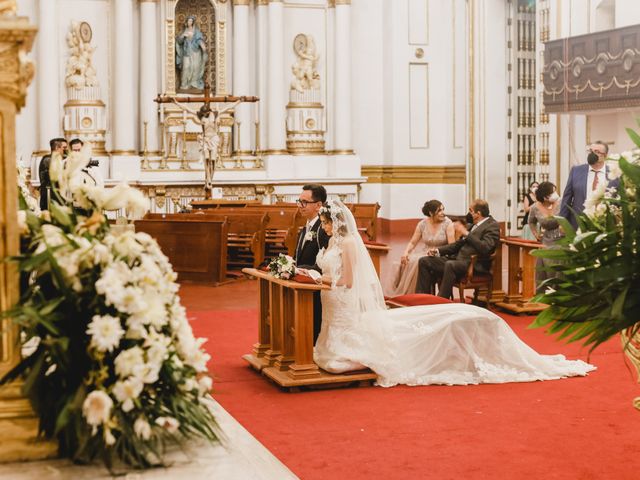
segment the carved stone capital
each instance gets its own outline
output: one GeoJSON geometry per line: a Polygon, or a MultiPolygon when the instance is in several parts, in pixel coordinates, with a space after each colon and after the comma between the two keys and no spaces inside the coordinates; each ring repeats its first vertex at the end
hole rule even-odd
{"type": "Polygon", "coordinates": [[[33,63],[25,57],[31,49],[37,28],[29,24],[27,17],[0,17],[0,96],[7,98],[15,103],[17,110],[24,106],[27,88],[33,77],[35,72],[33,63]]]}

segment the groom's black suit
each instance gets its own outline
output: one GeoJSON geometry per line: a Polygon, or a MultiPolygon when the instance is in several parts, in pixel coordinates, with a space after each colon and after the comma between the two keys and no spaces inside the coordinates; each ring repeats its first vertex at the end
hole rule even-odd
{"type": "Polygon", "coordinates": [[[419,259],[418,279],[416,293],[431,293],[437,280],[442,277],[438,295],[447,298],[451,297],[453,285],[456,281],[464,276],[471,261],[471,255],[477,255],[478,259],[474,267],[476,272],[488,272],[490,265],[489,257],[497,247],[500,237],[500,229],[498,224],[492,217],[488,217],[482,223],[474,228],[468,228],[469,234],[455,242],[438,248],[440,256],[426,256],[419,259]]]}
{"type": "MultiPolygon", "coordinates": [[[[328,247],[329,238],[322,228],[320,228],[320,220],[318,216],[308,231],[306,227],[301,229],[297,238],[295,255],[296,265],[301,268],[312,269],[321,273],[321,269],[316,265],[316,258],[320,249],[328,247]],[[310,235],[306,234],[310,231],[310,235]]],[[[320,298],[320,291],[314,292],[314,345],[319,335],[322,321],[322,310],[320,298]]]]}

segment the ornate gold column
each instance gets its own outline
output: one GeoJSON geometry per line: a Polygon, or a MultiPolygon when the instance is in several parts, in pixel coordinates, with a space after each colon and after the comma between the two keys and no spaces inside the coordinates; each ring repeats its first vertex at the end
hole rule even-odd
{"type": "MultiPolygon", "coordinates": [[[[0,100],[0,258],[19,253],[19,234],[17,226],[17,187],[15,137],[15,119],[17,111],[25,104],[26,89],[34,74],[33,64],[25,58],[32,46],[36,31],[26,17],[14,17],[15,9],[9,8],[3,11],[0,5],[0,100]]],[[[56,454],[57,448],[53,442],[37,441],[38,423],[27,399],[22,396],[20,382],[0,387],[0,462],[45,458],[56,454]]],[[[20,360],[20,350],[18,346],[18,329],[8,318],[0,323],[0,377],[9,371],[20,360]]],[[[14,265],[0,262],[0,309],[4,310],[15,303],[19,297],[18,275],[14,265]]]]}

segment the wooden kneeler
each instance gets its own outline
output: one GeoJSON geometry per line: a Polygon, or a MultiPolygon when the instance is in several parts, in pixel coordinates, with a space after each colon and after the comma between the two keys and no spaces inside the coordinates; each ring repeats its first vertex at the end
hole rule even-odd
{"type": "Polygon", "coordinates": [[[252,352],[243,356],[250,366],[280,386],[291,391],[297,391],[302,387],[335,386],[349,384],[368,385],[377,379],[377,375],[368,369],[342,374],[333,374],[325,371],[318,367],[313,360],[313,292],[330,288],[326,286],[278,279],[263,271],[246,267],[243,272],[258,279],[260,295],[259,334],[258,342],[254,344],[252,352]]]}

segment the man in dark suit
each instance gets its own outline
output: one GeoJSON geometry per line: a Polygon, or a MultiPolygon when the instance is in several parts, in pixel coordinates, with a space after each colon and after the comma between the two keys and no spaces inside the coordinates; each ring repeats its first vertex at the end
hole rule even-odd
{"type": "MultiPolygon", "coordinates": [[[[322,185],[314,184],[303,185],[303,190],[297,202],[299,210],[304,218],[307,220],[305,227],[301,229],[297,239],[295,256],[296,264],[299,268],[310,270],[314,270],[321,273],[319,268],[316,263],[316,257],[320,249],[328,247],[329,238],[320,226],[320,220],[318,214],[319,210],[326,201],[327,195],[325,188],[322,185]]],[[[322,310],[319,292],[314,292],[314,345],[320,333],[322,318],[322,310]]]]}
{"type": "Polygon", "coordinates": [[[608,153],[608,145],[601,141],[597,141],[589,146],[589,152],[587,158],[587,164],[578,165],[571,168],[569,176],[562,198],[559,215],[567,219],[576,230],[577,224],[576,216],[584,211],[584,203],[588,196],[594,191],[601,187],[603,182],[608,187],[617,187],[619,183],[617,179],[609,181],[609,172],[605,163],[608,153]]]}
{"type": "Polygon", "coordinates": [[[488,204],[485,200],[475,199],[469,210],[473,221],[471,225],[466,226],[459,222],[455,223],[454,228],[460,237],[458,241],[438,248],[429,249],[428,256],[420,258],[419,263],[418,281],[415,293],[432,293],[436,282],[441,278],[438,295],[445,298],[451,298],[454,283],[465,275],[473,254],[478,256],[474,269],[478,272],[488,272],[490,268],[490,262],[489,257],[497,247],[500,237],[500,231],[498,223],[491,217],[488,204]]]}
{"type": "Polygon", "coordinates": [[[49,192],[51,185],[49,170],[52,153],[58,153],[64,157],[67,152],[67,141],[63,138],[55,138],[50,141],[50,145],[51,153],[42,158],[38,168],[40,184],[39,191],[40,189],[40,210],[48,210],[49,206],[49,192]]]}

